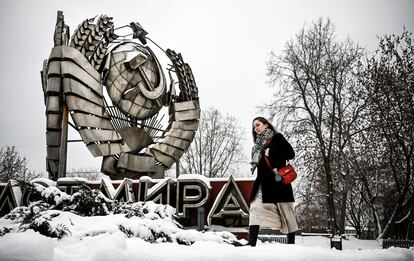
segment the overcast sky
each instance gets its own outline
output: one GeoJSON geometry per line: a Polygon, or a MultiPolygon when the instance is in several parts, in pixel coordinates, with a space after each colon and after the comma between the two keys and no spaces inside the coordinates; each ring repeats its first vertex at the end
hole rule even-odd
{"type": "MultiPolygon", "coordinates": [[[[57,10],[62,10],[72,33],[84,19],[103,14],[113,17],[116,28],[137,20],[149,33],[148,36],[165,49],[169,48],[182,53],[184,59],[192,68],[199,90],[200,101],[203,107],[214,106],[227,113],[238,118],[246,134],[245,149],[246,155],[250,150],[251,142],[250,131],[252,118],[260,114],[256,106],[269,100],[272,91],[266,83],[266,64],[270,52],[280,53],[285,45],[301,28],[322,16],[331,18],[336,27],[339,38],[344,39],[348,36],[370,51],[374,51],[378,44],[377,36],[390,33],[401,34],[404,24],[408,31],[414,32],[414,0],[348,0],[338,1],[328,0],[278,1],[274,0],[236,1],[223,0],[189,1],[168,0],[98,1],[63,1],[1,0],[0,5],[0,28],[1,38],[0,59],[0,91],[0,147],[13,146],[29,160],[29,167],[37,172],[45,172],[46,143],[45,134],[45,111],[40,76],[43,60],[48,57],[53,44],[53,37],[57,10]]],[[[100,169],[101,158],[94,158],[82,143],[70,143],[68,149],[68,171],[73,168],[100,169]]],[[[75,133],[71,132],[69,138],[78,139],[75,133]]]]}

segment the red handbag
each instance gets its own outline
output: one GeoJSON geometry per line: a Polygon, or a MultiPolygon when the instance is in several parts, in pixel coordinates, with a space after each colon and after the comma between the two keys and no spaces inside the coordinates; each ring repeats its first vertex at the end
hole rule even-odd
{"type": "Polygon", "coordinates": [[[282,168],[278,170],[278,172],[282,177],[282,183],[286,184],[290,184],[291,183],[297,178],[297,174],[293,166],[289,163],[284,167],[282,167],[282,168]]]}
{"type": "MultiPolygon", "coordinates": [[[[285,184],[289,184],[293,182],[297,177],[297,174],[293,166],[289,163],[287,165],[283,167],[278,170],[278,173],[275,173],[275,175],[279,174],[282,178],[282,183],[285,184]]],[[[276,169],[273,169],[267,156],[264,156],[266,162],[268,166],[274,173],[276,169]]]]}

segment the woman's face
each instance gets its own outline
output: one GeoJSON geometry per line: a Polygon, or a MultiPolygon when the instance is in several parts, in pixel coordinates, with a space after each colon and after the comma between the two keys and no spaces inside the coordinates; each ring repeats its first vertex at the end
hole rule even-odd
{"type": "Polygon", "coordinates": [[[268,127],[268,124],[262,122],[258,120],[255,120],[253,123],[253,128],[256,134],[259,135],[268,127]]]}

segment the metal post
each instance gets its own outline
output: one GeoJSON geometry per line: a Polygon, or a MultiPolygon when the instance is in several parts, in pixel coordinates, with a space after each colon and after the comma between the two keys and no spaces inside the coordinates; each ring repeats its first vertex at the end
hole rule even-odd
{"type": "Polygon", "coordinates": [[[201,207],[197,208],[197,223],[198,229],[199,231],[203,231],[204,230],[205,222],[204,223],[205,217],[205,211],[204,207],[201,207]]]}
{"type": "Polygon", "coordinates": [[[180,165],[179,160],[177,160],[176,163],[176,178],[178,178],[180,174],[179,163],[180,165]]]}
{"type": "Polygon", "coordinates": [[[65,177],[66,177],[66,172],[67,152],[67,147],[68,127],[68,108],[63,98],[63,108],[62,113],[61,132],[60,142],[59,153],[59,163],[58,174],[58,178],[65,177]]]}

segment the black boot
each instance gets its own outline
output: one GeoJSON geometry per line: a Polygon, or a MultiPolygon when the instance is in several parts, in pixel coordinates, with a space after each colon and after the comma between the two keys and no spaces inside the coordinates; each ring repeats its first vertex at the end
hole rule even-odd
{"type": "Polygon", "coordinates": [[[295,234],[293,231],[292,233],[289,233],[287,234],[287,238],[288,244],[295,244],[295,234]]]}
{"type": "Polygon", "coordinates": [[[249,227],[249,241],[247,244],[243,244],[241,243],[237,240],[231,243],[236,247],[245,246],[256,246],[257,241],[258,237],[258,234],[260,226],[258,225],[253,225],[249,227]]]}
{"type": "Polygon", "coordinates": [[[251,225],[249,228],[249,245],[253,246],[252,247],[256,246],[260,226],[258,225],[251,225]]]}

